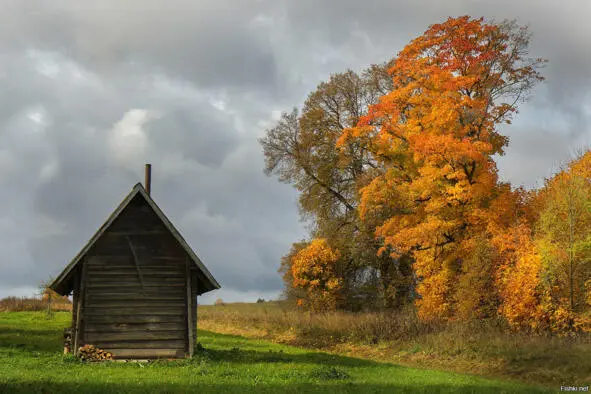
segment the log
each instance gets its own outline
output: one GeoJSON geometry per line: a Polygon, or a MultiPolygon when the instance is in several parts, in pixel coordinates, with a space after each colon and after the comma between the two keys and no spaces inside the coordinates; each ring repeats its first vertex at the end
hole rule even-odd
{"type": "MultiPolygon", "coordinates": [[[[115,290],[123,286],[133,287],[141,290],[141,284],[137,282],[129,282],[107,283],[95,283],[89,283],[87,287],[92,290],[93,289],[108,289],[115,290]]],[[[146,291],[152,288],[180,287],[186,286],[182,282],[178,283],[172,282],[163,283],[156,281],[151,281],[145,284],[146,291]]]]}
{"type": "MultiPolygon", "coordinates": [[[[132,284],[141,283],[138,279],[137,273],[135,277],[126,275],[116,276],[96,276],[89,275],[87,286],[101,285],[106,284],[111,284],[115,285],[131,283],[132,284]]],[[[150,275],[148,276],[142,275],[145,284],[151,286],[155,286],[159,284],[162,286],[174,284],[183,284],[185,280],[184,276],[178,275],[180,276],[150,275]]]]}
{"type": "Polygon", "coordinates": [[[187,316],[187,325],[188,347],[189,345],[188,351],[189,357],[193,357],[194,347],[193,338],[194,340],[193,331],[194,330],[193,323],[193,308],[191,284],[191,270],[190,263],[188,257],[186,259],[186,290],[187,302],[186,306],[187,316]]]}
{"type": "MultiPolygon", "coordinates": [[[[123,268],[124,269],[135,269],[132,259],[132,256],[108,254],[107,252],[102,252],[103,254],[97,252],[92,255],[93,257],[99,260],[88,266],[92,270],[103,270],[123,268]]],[[[145,260],[142,263],[142,268],[152,268],[156,269],[161,268],[167,268],[182,269],[182,260],[180,257],[162,254],[152,254],[146,256],[145,260]]]]}
{"type": "Polygon", "coordinates": [[[89,299],[86,305],[89,309],[100,308],[104,308],[109,310],[102,313],[112,313],[111,309],[118,310],[122,308],[133,308],[132,310],[139,308],[152,308],[160,310],[163,309],[175,308],[179,311],[179,308],[184,308],[185,305],[182,299],[169,301],[165,300],[154,301],[140,300],[135,301],[125,300],[118,300],[108,301],[89,299]]]}
{"type": "Polygon", "coordinates": [[[106,340],[95,341],[95,345],[101,348],[114,353],[113,349],[121,348],[136,349],[184,349],[185,345],[185,341],[182,339],[177,340],[157,340],[135,341],[127,340],[129,341],[104,341],[106,340]]]}
{"type": "Polygon", "coordinates": [[[86,328],[85,333],[101,332],[125,332],[137,330],[146,331],[182,331],[185,329],[185,325],[182,321],[177,323],[103,323],[105,324],[95,323],[86,328]]]}
{"type": "Polygon", "coordinates": [[[86,295],[86,287],[85,285],[86,281],[87,261],[82,260],[81,267],[80,282],[80,290],[77,302],[76,319],[76,324],[74,334],[74,342],[73,346],[76,352],[80,343],[82,331],[82,326],[81,328],[82,321],[82,317],[83,305],[85,301],[86,295]]]}
{"type": "MultiPolygon", "coordinates": [[[[91,291],[93,297],[96,296],[104,296],[125,295],[134,296],[141,295],[139,287],[116,287],[109,288],[100,286],[91,291]]],[[[154,286],[152,287],[147,287],[144,291],[146,297],[173,296],[183,296],[185,288],[175,286],[159,287],[154,286]]]]}
{"type": "Polygon", "coordinates": [[[168,315],[183,316],[185,313],[185,307],[171,307],[165,306],[156,308],[151,306],[137,307],[129,307],[105,308],[95,307],[97,306],[85,308],[85,316],[103,315],[107,314],[111,316],[124,315],[168,315]]]}
{"type": "Polygon", "coordinates": [[[80,358],[84,361],[101,361],[108,360],[112,359],[112,354],[109,352],[93,345],[88,344],[79,348],[77,353],[80,358]]]}
{"type": "Polygon", "coordinates": [[[131,214],[124,211],[114,223],[110,226],[108,233],[113,232],[130,232],[153,231],[160,231],[167,235],[169,233],[163,223],[155,216],[152,218],[145,213],[141,212],[131,214]]]}
{"type": "Polygon", "coordinates": [[[144,296],[146,297],[133,293],[91,293],[87,298],[89,303],[108,302],[114,301],[129,302],[137,301],[156,302],[156,303],[169,301],[173,302],[178,301],[184,301],[182,294],[167,293],[163,294],[159,294],[155,293],[144,296]]]}
{"type": "Polygon", "coordinates": [[[120,236],[124,237],[131,236],[153,236],[166,235],[170,233],[168,231],[164,229],[165,230],[152,230],[148,231],[144,230],[128,231],[109,231],[106,233],[110,236],[120,236]]]}
{"type": "MultiPolygon", "coordinates": [[[[108,278],[113,279],[113,277],[122,276],[130,276],[135,274],[135,268],[129,267],[130,268],[120,267],[106,267],[103,269],[89,269],[88,272],[94,278],[108,278]]],[[[142,270],[143,276],[166,277],[184,277],[185,273],[179,269],[178,270],[171,267],[164,267],[160,268],[154,267],[149,268],[145,266],[142,270]]]]}
{"type": "Polygon", "coordinates": [[[85,336],[85,340],[90,343],[104,343],[114,341],[149,341],[184,340],[185,330],[180,330],[174,331],[170,330],[162,331],[157,331],[130,330],[123,332],[90,332],[86,331],[85,336]]]}
{"type": "Polygon", "coordinates": [[[183,314],[179,315],[155,315],[151,314],[143,315],[120,315],[114,316],[102,314],[98,314],[94,315],[89,315],[85,318],[89,327],[96,323],[103,324],[124,324],[147,323],[176,323],[185,324],[185,322],[183,314]]]}
{"type": "Polygon", "coordinates": [[[140,349],[118,348],[112,348],[108,350],[113,354],[114,359],[147,359],[170,358],[180,358],[184,357],[184,352],[179,349],[140,349]]]}

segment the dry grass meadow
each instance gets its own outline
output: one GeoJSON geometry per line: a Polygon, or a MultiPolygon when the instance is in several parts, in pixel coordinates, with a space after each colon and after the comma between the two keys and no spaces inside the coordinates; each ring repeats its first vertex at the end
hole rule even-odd
{"type": "Polygon", "coordinates": [[[563,337],[530,335],[510,332],[503,323],[496,321],[476,322],[469,324],[428,325],[420,322],[411,308],[399,313],[373,312],[356,313],[338,312],[316,314],[292,309],[280,302],[267,302],[252,304],[224,304],[198,307],[200,329],[272,341],[278,343],[317,349],[344,355],[395,363],[414,367],[438,369],[543,384],[558,388],[562,385],[591,385],[591,336],[563,337]]]}
{"type": "Polygon", "coordinates": [[[0,312],[17,312],[28,311],[26,312],[40,311],[59,312],[57,311],[71,312],[72,308],[72,303],[66,298],[62,297],[49,301],[47,299],[26,297],[7,297],[0,300],[0,312]]]}

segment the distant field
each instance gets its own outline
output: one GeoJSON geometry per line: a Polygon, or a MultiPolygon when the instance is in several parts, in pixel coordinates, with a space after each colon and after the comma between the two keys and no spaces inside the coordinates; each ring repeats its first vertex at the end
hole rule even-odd
{"type": "Polygon", "coordinates": [[[108,363],[86,364],[62,355],[62,330],[70,322],[70,313],[58,312],[49,320],[43,312],[0,312],[0,393],[165,393],[212,392],[239,393],[248,392],[279,393],[311,392],[334,393],[338,392],[365,393],[419,392],[428,393],[535,393],[550,392],[537,387],[446,372],[408,368],[391,364],[335,355],[256,340],[198,330],[199,340],[204,349],[197,351],[194,359],[169,362],[163,361],[146,364],[126,363],[108,363]]]}
{"type": "Polygon", "coordinates": [[[393,313],[364,312],[360,313],[337,312],[324,314],[315,314],[294,310],[279,302],[239,303],[210,306],[198,306],[200,328],[221,333],[233,334],[349,356],[416,367],[467,373],[501,379],[518,380],[526,383],[541,384],[559,391],[561,385],[591,386],[591,339],[590,335],[568,338],[535,336],[508,332],[501,322],[476,322],[435,327],[420,322],[412,310],[393,313]]]}

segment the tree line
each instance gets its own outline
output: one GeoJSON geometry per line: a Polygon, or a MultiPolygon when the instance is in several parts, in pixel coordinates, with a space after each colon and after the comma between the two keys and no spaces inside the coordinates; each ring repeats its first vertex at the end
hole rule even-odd
{"type": "Polygon", "coordinates": [[[423,321],[439,321],[502,317],[516,330],[591,331],[591,152],[582,153],[536,191],[515,188],[499,179],[494,156],[503,154],[510,140],[500,132],[500,125],[509,124],[536,84],[544,79],[540,72],[547,60],[529,56],[530,32],[513,21],[494,22],[463,16],[430,26],[424,34],[411,41],[391,60],[357,73],[350,71],[334,74],[310,93],[301,110],[283,113],[279,121],[260,140],[265,155],[265,172],[298,189],[300,216],[311,223],[310,239],[295,242],[280,264],[287,298],[313,310],[398,309],[413,303],[423,321]]]}

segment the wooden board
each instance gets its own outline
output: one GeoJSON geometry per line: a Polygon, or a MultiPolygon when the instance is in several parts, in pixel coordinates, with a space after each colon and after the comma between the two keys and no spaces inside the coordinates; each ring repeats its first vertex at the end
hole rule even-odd
{"type": "MultiPolygon", "coordinates": [[[[125,275],[110,277],[100,276],[100,277],[89,275],[87,285],[89,287],[107,285],[109,284],[114,285],[141,284],[137,273],[134,275],[125,275]]],[[[179,285],[183,286],[185,281],[184,276],[168,276],[142,275],[143,283],[149,286],[159,286],[179,285]]]]}
{"type": "Polygon", "coordinates": [[[185,330],[148,331],[142,330],[128,330],[123,332],[85,332],[85,341],[90,344],[117,341],[156,341],[177,340],[184,341],[185,330]]]}
{"type": "MultiPolygon", "coordinates": [[[[98,251],[92,256],[95,261],[89,265],[89,269],[93,272],[107,270],[115,270],[119,269],[128,270],[135,267],[132,255],[128,256],[121,254],[110,254],[106,251],[101,252],[105,254],[102,254],[98,251]]],[[[182,270],[181,261],[179,257],[174,256],[163,253],[152,255],[142,256],[142,268],[182,270]]]]}
{"type": "Polygon", "coordinates": [[[110,226],[109,230],[117,232],[140,231],[166,231],[166,228],[162,222],[153,211],[128,205],[125,209],[110,226]]]}
{"type": "Polygon", "coordinates": [[[88,284],[87,288],[90,292],[96,290],[100,292],[114,290],[118,290],[122,287],[131,288],[135,289],[135,293],[140,289],[144,288],[149,290],[150,288],[154,291],[157,291],[157,289],[171,288],[176,287],[184,288],[185,284],[183,283],[167,283],[163,286],[162,284],[155,281],[150,281],[143,286],[143,288],[139,282],[123,282],[115,284],[111,283],[98,283],[88,284]]]}
{"type": "Polygon", "coordinates": [[[88,298],[86,305],[89,308],[103,308],[107,309],[116,308],[128,308],[149,307],[157,309],[170,308],[184,308],[185,305],[182,299],[167,300],[157,299],[148,299],[126,300],[99,300],[88,298]]]}
{"type": "Polygon", "coordinates": [[[135,341],[128,340],[124,341],[112,341],[98,340],[93,342],[85,341],[86,344],[91,344],[105,350],[116,348],[141,349],[184,349],[185,345],[185,339],[179,339],[177,340],[157,340],[135,341]]]}
{"type": "MultiPolygon", "coordinates": [[[[96,278],[105,278],[113,280],[118,277],[129,276],[138,274],[130,267],[120,267],[122,268],[114,267],[106,267],[102,269],[89,269],[88,271],[91,277],[96,278]]],[[[184,277],[185,273],[180,270],[177,270],[172,267],[148,267],[142,266],[142,272],[144,276],[165,277],[184,277]]]]}
{"type": "Polygon", "coordinates": [[[90,328],[94,323],[107,324],[123,324],[146,323],[185,323],[184,316],[182,315],[159,315],[149,314],[143,315],[133,314],[112,316],[103,314],[97,314],[95,315],[90,315],[86,317],[87,323],[87,327],[90,328]]]}
{"type": "Polygon", "coordinates": [[[184,322],[178,322],[176,323],[95,323],[86,328],[85,332],[120,332],[135,331],[139,330],[144,331],[182,331],[186,328],[184,322]]]}
{"type": "Polygon", "coordinates": [[[156,308],[151,306],[135,307],[123,307],[103,308],[94,306],[96,307],[89,307],[85,308],[85,316],[108,315],[114,317],[120,315],[163,315],[184,316],[186,311],[185,306],[177,307],[164,306],[156,308]]]}
{"type": "MultiPolygon", "coordinates": [[[[144,236],[140,237],[133,237],[134,248],[139,257],[145,257],[151,256],[162,257],[169,256],[177,260],[183,257],[184,252],[178,243],[173,239],[166,240],[160,237],[152,236],[144,236]]],[[[96,257],[119,256],[124,257],[123,262],[127,262],[128,258],[133,256],[129,249],[129,245],[126,241],[126,237],[118,236],[110,236],[106,232],[93,246],[87,255],[96,257]]]]}
{"type": "Polygon", "coordinates": [[[86,288],[85,286],[87,270],[87,263],[84,259],[81,264],[80,285],[80,290],[77,302],[76,319],[76,326],[73,334],[74,336],[73,348],[74,350],[74,355],[78,355],[78,351],[81,341],[83,341],[83,323],[82,315],[85,311],[83,306],[85,301],[86,295],[86,288]]]}
{"type": "Polygon", "coordinates": [[[180,288],[177,286],[148,286],[143,288],[142,290],[140,286],[132,286],[128,287],[124,286],[113,286],[109,287],[105,285],[98,285],[94,287],[98,290],[92,293],[97,295],[116,294],[133,294],[140,295],[138,294],[155,295],[155,296],[162,295],[176,295],[184,293],[184,287],[180,288]]]}
{"type": "Polygon", "coordinates": [[[88,300],[97,301],[139,301],[143,300],[150,301],[170,301],[183,300],[182,289],[171,288],[173,289],[156,289],[155,291],[149,292],[144,289],[143,294],[141,291],[125,292],[96,292],[88,295],[88,300]]]}
{"type": "Polygon", "coordinates": [[[186,294],[187,298],[186,302],[187,322],[187,329],[188,349],[189,357],[193,357],[194,347],[194,338],[193,331],[197,328],[193,326],[193,302],[192,298],[191,275],[191,266],[189,260],[187,256],[186,263],[186,294]]]}
{"type": "Polygon", "coordinates": [[[108,349],[104,349],[110,351],[115,359],[146,359],[169,358],[184,358],[184,351],[180,349],[140,349],[118,348],[110,348],[108,349]]]}

